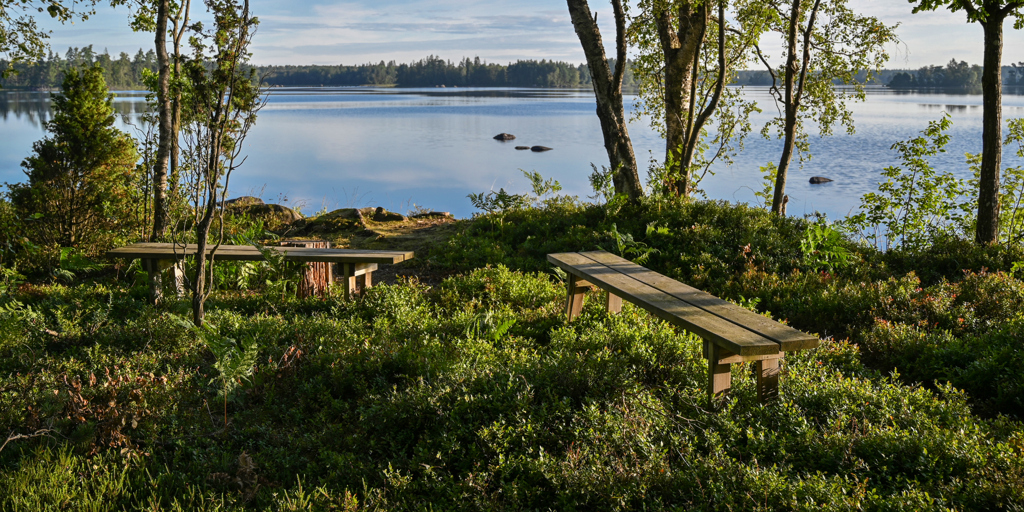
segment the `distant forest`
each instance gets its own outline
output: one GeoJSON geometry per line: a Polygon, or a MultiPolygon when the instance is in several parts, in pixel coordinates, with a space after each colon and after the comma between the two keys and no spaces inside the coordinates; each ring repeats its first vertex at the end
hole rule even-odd
{"type": "MultiPolygon", "coordinates": [[[[531,87],[574,88],[590,86],[590,76],[587,65],[545,60],[521,60],[505,65],[483,62],[479,57],[455,62],[434,56],[430,56],[412,63],[381,62],[376,64],[346,65],[256,66],[257,71],[269,86],[357,86],[366,85],[416,87],[451,86],[494,87],[531,87]]],[[[83,48],[69,48],[65,54],[50,52],[47,57],[34,62],[19,63],[14,66],[15,73],[2,81],[3,87],[9,89],[51,89],[59,86],[65,69],[98,63],[105,71],[108,87],[117,90],[131,90],[144,89],[142,70],[156,71],[156,57],[152,50],[144,53],[141,49],[133,58],[123,52],[115,59],[106,51],[97,54],[91,45],[83,48]]],[[[628,66],[623,85],[626,89],[634,87],[633,76],[628,66]]],[[[0,59],[0,67],[6,68],[8,63],[0,59]]]]}
{"type": "MultiPolygon", "coordinates": [[[[978,65],[970,65],[964,61],[958,62],[953,58],[945,67],[936,65],[922,67],[915,71],[908,71],[897,73],[886,83],[890,88],[899,89],[938,88],[968,91],[980,91],[981,84],[982,66],[978,65]]],[[[1003,67],[1002,79],[1005,86],[1024,86],[1024,61],[1013,65],[1003,67]]]]}
{"type": "MultiPolygon", "coordinates": [[[[545,60],[521,60],[505,65],[485,62],[478,58],[465,58],[455,62],[432,55],[415,62],[399,64],[394,61],[357,65],[276,65],[255,67],[268,86],[347,86],[454,87],[512,87],[587,88],[592,83],[587,65],[545,60]]],[[[108,86],[113,90],[143,90],[143,70],[156,71],[156,52],[139,50],[133,57],[123,51],[116,59],[106,51],[97,54],[91,45],[81,48],[70,48],[63,54],[50,52],[47,57],[34,62],[19,63],[14,66],[15,73],[1,81],[4,89],[53,89],[59,87],[64,71],[71,67],[98,64],[104,69],[108,86]]],[[[898,89],[927,88],[941,88],[975,92],[980,90],[981,67],[953,59],[945,66],[926,66],[916,70],[882,70],[871,83],[898,89]]],[[[734,85],[764,86],[772,84],[771,74],[763,70],[740,70],[734,85]]],[[[1004,86],[1024,86],[1024,62],[1003,67],[1004,86]]],[[[636,89],[631,67],[627,65],[623,85],[627,91],[636,89]]],[[[0,59],[0,69],[6,69],[9,63],[0,59]]],[[[867,76],[862,72],[857,78],[863,82],[867,76]]]]}

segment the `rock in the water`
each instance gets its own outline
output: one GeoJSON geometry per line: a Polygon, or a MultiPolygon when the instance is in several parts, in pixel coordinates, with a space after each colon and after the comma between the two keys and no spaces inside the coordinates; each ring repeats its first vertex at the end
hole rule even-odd
{"type": "Polygon", "coordinates": [[[812,184],[821,184],[826,183],[834,181],[833,180],[829,178],[817,176],[815,176],[810,178],[809,183],[812,184]]]}
{"type": "Polygon", "coordinates": [[[548,147],[544,146],[533,146],[529,149],[534,152],[540,152],[549,151],[553,149],[553,148],[548,147]]]}
{"type": "Polygon", "coordinates": [[[529,150],[531,149],[530,146],[515,146],[515,149],[518,150],[529,150]]]}
{"type": "Polygon", "coordinates": [[[386,210],[382,207],[377,207],[373,215],[372,219],[377,222],[406,221],[407,219],[405,216],[394,212],[390,212],[386,210]]]}
{"type": "Polygon", "coordinates": [[[516,138],[514,135],[506,133],[501,133],[493,137],[493,139],[503,141],[508,141],[513,140],[516,138]]]}

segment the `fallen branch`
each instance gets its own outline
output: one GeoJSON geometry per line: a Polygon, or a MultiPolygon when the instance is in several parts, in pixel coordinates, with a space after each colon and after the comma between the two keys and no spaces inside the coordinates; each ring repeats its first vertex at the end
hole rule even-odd
{"type": "Polygon", "coordinates": [[[14,431],[11,432],[5,441],[0,447],[0,452],[11,442],[16,440],[29,439],[41,436],[47,435],[53,430],[49,429],[41,429],[31,434],[14,434],[14,431]]]}

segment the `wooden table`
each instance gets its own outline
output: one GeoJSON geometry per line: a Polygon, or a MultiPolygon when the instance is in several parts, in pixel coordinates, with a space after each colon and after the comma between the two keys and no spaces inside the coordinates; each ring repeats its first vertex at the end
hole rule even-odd
{"type": "Polygon", "coordinates": [[[609,292],[605,305],[609,312],[618,312],[623,298],[675,325],[702,337],[704,341],[704,356],[709,362],[707,387],[709,398],[727,391],[731,386],[730,364],[754,360],[759,400],[763,401],[778,394],[779,361],[785,352],[815,348],[819,342],[817,337],[797,330],[604,251],[548,254],[548,261],[569,273],[566,310],[569,321],[580,314],[584,293],[594,285],[609,292]]]}
{"type": "MultiPolygon", "coordinates": [[[[282,253],[284,261],[301,262],[321,262],[338,264],[344,285],[344,295],[347,300],[355,288],[355,280],[357,276],[364,276],[366,288],[372,286],[371,273],[378,268],[378,264],[394,264],[414,258],[414,251],[392,251],[287,247],[264,247],[282,253]]],[[[145,270],[152,275],[158,273],[170,263],[196,254],[198,246],[167,243],[137,243],[132,245],[107,251],[110,258],[141,259],[145,270]]],[[[220,245],[214,254],[214,260],[237,261],[264,261],[264,255],[256,247],[249,245],[220,245]]],[[[212,253],[215,246],[207,246],[206,254],[212,253]]],[[[157,290],[151,290],[155,299],[159,294],[157,290]]],[[[155,283],[151,280],[151,286],[155,283]]]]}

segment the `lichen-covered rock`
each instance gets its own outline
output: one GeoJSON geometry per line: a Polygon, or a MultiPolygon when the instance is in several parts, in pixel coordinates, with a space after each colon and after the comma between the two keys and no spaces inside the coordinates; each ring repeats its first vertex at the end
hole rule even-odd
{"type": "Polygon", "coordinates": [[[223,207],[241,207],[255,205],[262,205],[266,203],[263,200],[257,197],[249,196],[242,196],[237,198],[227,200],[223,202],[223,207]]]}
{"type": "Polygon", "coordinates": [[[443,218],[454,218],[452,214],[448,212],[428,211],[430,212],[426,212],[415,214],[410,216],[410,218],[415,219],[443,218]]]}
{"type": "Polygon", "coordinates": [[[358,209],[352,208],[342,208],[310,219],[305,223],[304,230],[309,233],[342,232],[360,230],[365,228],[363,212],[358,209]]]}
{"type": "Polygon", "coordinates": [[[233,215],[243,216],[263,220],[265,225],[269,229],[276,229],[281,226],[291,224],[303,218],[302,214],[286,206],[275,204],[266,204],[262,203],[245,205],[240,206],[236,204],[226,206],[228,212],[233,215]]]}
{"type": "Polygon", "coordinates": [[[506,133],[501,133],[493,137],[495,140],[504,141],[508,141],[513,140],[516,138],[514,135],[506,133]]]}
{"type": "Polygon", "coordinates": [[[372,219],[377,222],[383,222],[404,221],[408,220],[405,216],[394,212],[390,212],[386,210],[382,207],[378,207],[374,212],[372,219]]]}

